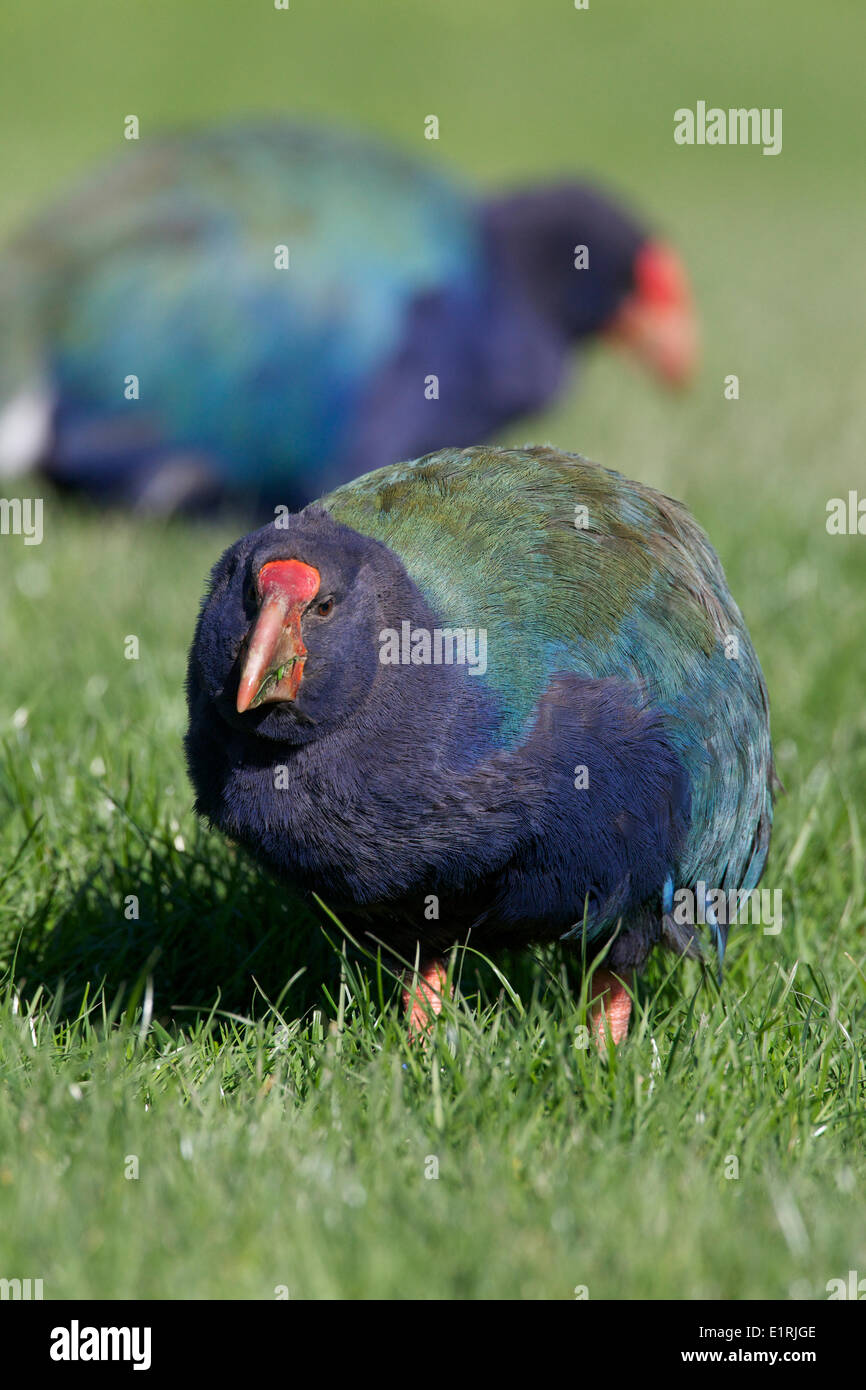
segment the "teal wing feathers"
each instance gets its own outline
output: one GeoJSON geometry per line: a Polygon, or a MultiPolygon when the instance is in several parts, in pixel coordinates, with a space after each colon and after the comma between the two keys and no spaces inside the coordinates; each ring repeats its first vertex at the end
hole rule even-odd
{"type": "Polygon", "coordinates": [[[722,889],[754,887],[764,867],[771,825],[774,777],[766,688],[749,634],[707,537],[682,504],[577,456],[545,448],[514,450],[479,448],[447,451],[370,474],[330,494],[323,502],[337,519],[391,546],[436,611],[448,625],[488,629],[488,680],[506,712],[503,739],[512,746],[526,737],[539,699],[557,670],[594,678],[615,677],[636,683],[648,703],[663,711],[691,781],[691,830],[674,873],[678,885],[708,884],[722,889]]]}
{"type": "Polygon", "coordinates": [[[64,400],[91,420],[122,413],[123,378],[132,372],[140,378],[139,416],[147,419],[148,401],[159,401],[160,420],[149,422],[156,433],[209,450],[227,471],[263,480],[328,459],[364,386],[399,344],[405,308],[414,296],[475,283],[482,254],[474,205],[461,188],[384,145],[324,129],[289,124],[235,125],[134,143],[25,229],[9,253],[17,277],[32,273],[30,310],[42,333],[44,365],[64,400]],[[278,246],[288,248],[288,268],[276,268],[275,259],[278,246]]]}

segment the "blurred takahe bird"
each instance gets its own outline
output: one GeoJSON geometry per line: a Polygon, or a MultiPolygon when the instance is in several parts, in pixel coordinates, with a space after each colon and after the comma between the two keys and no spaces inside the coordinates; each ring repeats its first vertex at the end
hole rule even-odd
{"type": "Polygon", "coordinates": [[[443,446],[482,442],[506,422],[539,409],[564,389],[572,348],[600,335],[624,343],[670,384],[686,381],[696,360],[696,332],[687,278],[676,256],[613,202],[586,184],[565,183],[482,197],[386,145],[325,129],[279,123],[231,126],[135,143],[23,230],[0,266],[0,475],[39,464],[58,484],[158,512],[197,507],[226,494],[297,507],[359,473],[443,446]]]}
{"type": "Polygon", "coordinates": [[[187,758],[200,812],[282,879],[319,894],[347,925],[420,966],[405,996],[415,1027],[442,1002],[445,952],[463,940],[485,950],[563,937],[598,965],[593,978],[596,1036],[625,1035],[632,978],[657,942],[694,956],[702,951],[694,924],[708,922],[720,961],[728,935],[707,890],[753,889],[763,872],[771,832],[774,778],[766,688],[748,633],[710,542],[681,504],[582,458],[547,448],[449,450],[362,476],[296,514],[284,514],[231,546],[214,567],[189,658],[187,758]],[[684,891],[705,896],[685,923],[672,904],[684,891]]]}

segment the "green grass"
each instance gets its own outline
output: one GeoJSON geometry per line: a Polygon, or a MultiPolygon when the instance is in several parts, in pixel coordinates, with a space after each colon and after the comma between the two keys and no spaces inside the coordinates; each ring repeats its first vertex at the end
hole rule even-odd
{"type": "Polygon", "coordinates": [[[278,53],[263,18],[231,5],[154,3],[125,8],[93,3],[47,21],[37,8],[3,15],[4,128],[14,152],[1,218],[5,227],[115,138],[115,122],[130,110],[159,122],[240,109],[296,107],[380,127],[410,146],[428,110],[448,118],[448,143],[432,155],[490,180],[539,168],[598,167],[626,186],[672,230],[693,271],[706,332],[705,367],[693,393],[673,401],[600,353],[556,412],[505,435],[574,448],[686,499],[716,544],[766,670],[783,796],[765,886],[783,891],[782,933],[734,932],[721,992],[696,966],[658,957],[641,983],[631,1039],[607,1059],[581,1047],[580,978],[555,951],[485,962],[469,953],[454,962],[460,990],[427,1051],[407,1046],[394,982],[270,882],[193,817],[181,750],[185,656],[205,575],[217,552],[243,528],[111,523],[47,496],[43,546],[0,537],[0,1278],[43,1278],[46,1296],[245,1297],[436,1297],[618,1297],[824,1297],[828,1279],[866,1271],[866,1112],[864,1108],[866,743],[865,537],[828,537],[825,501],[866,483],[859,128],[854,101],[854,5],[817,32],[809,5],[729,6],[712,19],[691,7],[502,5],[473,17],[461,2],[314,12],[292,0],[293,41],[278,53]],[[785,107],[785,152],[675,150],[669,135],[673,107],[731,92],[731,102],[785,107]],[[723,400],[725,373],[740,374],[741,400],[723,400]],[[106,60],[94,76],[84,59],[91,41],[106,60]],[[126,635],[139,636],[140,659],[124,659],[126,635]],[[201,46],[200,82],[185,77],[201,46]]]}

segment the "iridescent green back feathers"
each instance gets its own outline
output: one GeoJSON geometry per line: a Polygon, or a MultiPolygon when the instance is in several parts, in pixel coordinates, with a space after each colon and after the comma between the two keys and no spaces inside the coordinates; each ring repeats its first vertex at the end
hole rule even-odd
{"type": "Polygon", "coordinates": [[[709,540],[682,504],[580,457],[545,448],[518,450],[480,448],[447,451],[371,473],[327,496],[322,503],[337,519],[393,548],[444,624],[487,629],[489,658],[486,677],[505,710],[503,741],[511,747],[525,738],[540,698],[557,671],[595,678],[615,677],[635,684],[645,702],[662,711],[691,780],[691,832],[675,873],[677,886],[704,881],[720,888],[753,888],[763,870],[772,819],[773,770],[766,689],[749,635],[709,540]]]}

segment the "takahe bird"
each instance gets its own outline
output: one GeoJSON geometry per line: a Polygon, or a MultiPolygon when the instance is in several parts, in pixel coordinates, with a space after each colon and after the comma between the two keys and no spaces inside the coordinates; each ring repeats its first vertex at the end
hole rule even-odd
{"type": "MultiPolygon", "coordinates": [[[[582,458],[548,448],[447,450],[363,476],[296,514],[284,514],[231,546],[214,567],[189,658],[187,755],[198,810],[278,876],[323,898],[345,923],[420,965],[421,982],[408,999],[417,1025],[426,995],[433,1012],[444,980],[443,956],[457,941],[488,949],[560,938],[575,942],[590,961],[607,949],[595,982],[607,1007],[596,1015],[619,1040],[628,1024],[629,981],[658,941],[698,954],[698,934],[671,909],[675,892],[753,888],[763,872],[771,830],[774,777],[766,689],[748,633],[710,542],[681,504],[582,458]]],[[[711,923],[720,958],[728,929],[701,902],[691,920],[711,923]]]]}
{"type": "Polygon", "coordinates": [[[0,475],[40,462],[59,485],[165,512],[232,493],[297,507],[356,474],[443,446],[485,441],[501,424],[544,406],[565,384],[571,348],[600,334],[629,344],[666,382],[683,382],[695,362],[695,327],[687,279],[676,256],[608,198],[581,183],[544,186],[483,198],[431,169],[431,163],[349,134],[279,122],[225,127],[137,142],[24,229],[0,269],[0,475]]]}

